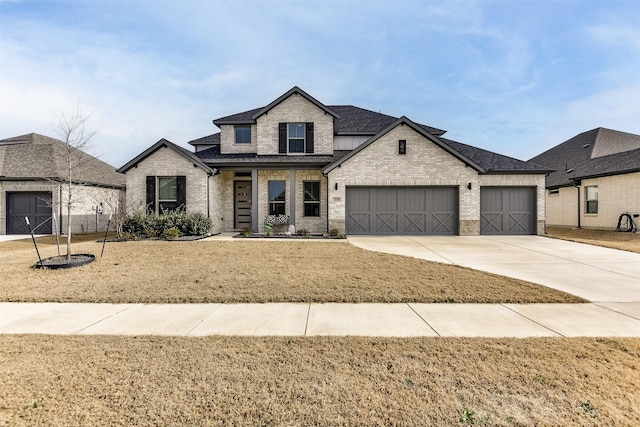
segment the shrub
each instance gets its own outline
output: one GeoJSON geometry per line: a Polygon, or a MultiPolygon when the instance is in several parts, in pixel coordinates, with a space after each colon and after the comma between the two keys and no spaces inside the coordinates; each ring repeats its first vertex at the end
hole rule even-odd
{"type": "Polygon", "coordinates": [[[147,215],[143,212],[138,211],[126,217],[123,223],[122,230],[123,234],[129,234],[141,237],[141,236],[152,237],[164,236],[166,231],[170,229],[176,229],[180,235],[192,236],[197,235],[204,235],[208,233],[212,225],[211,219],[200,213],[196,213],[192,214],[183,212],[166,212],[160,215],[156,214],[147,215]]]}
{"type": "Polygon", "coordinates": [[[163,237],[168,240],[173,240],[179,237],[180,236],[180,232],[177,228],[173,227],[174,228],[169,228],[163,231],[163,237]]]}

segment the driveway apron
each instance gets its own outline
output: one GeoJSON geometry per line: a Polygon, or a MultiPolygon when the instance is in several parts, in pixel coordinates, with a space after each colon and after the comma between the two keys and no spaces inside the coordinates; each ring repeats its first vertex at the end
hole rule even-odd
{"type": "Polygon", "coordinates": [[[640,254],[537,236],[357,236],[349,236],[348,241],[356,246],[369,250],[404,255],[431,261],[447,263],[489,272],[532,282],[573,294],[594,302],[640,303],[640,254]]]}

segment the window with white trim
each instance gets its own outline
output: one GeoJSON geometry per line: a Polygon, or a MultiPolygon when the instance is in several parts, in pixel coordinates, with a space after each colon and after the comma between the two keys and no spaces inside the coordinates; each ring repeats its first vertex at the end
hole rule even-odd
{"type": "Polygon", "coordinates": [[[288,131],[288,141],[289,153],[305,153],[305,123],[288,123],[287,129],[288,131]]]}

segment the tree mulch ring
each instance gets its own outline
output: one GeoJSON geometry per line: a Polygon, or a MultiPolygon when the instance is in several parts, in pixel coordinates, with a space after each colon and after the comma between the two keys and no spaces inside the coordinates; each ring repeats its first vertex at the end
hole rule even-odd
{"type": "Polygon", "coordinates": [[[56,256],[48,258],[43,259],[35,264],[33,268],[54,269],[65,269],[82,266],[90,263],[95,261],[95,255],[89,254],[72,254],[70,260],[65,256],[56,256]]]}

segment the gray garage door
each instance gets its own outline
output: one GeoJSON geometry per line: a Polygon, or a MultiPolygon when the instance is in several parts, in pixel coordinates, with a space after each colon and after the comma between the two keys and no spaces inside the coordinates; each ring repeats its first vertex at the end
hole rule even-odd
{"type": "Polygon", "coordinates": [[[458,217],[457,188],[451,187],[346,187],[346,233],[354,235],[453,235],[457,234],[458,217]]]}
{"type": "Polygon", "coordinates": [[[51,193],[47,192],[17,192],[13,193],[7,193],[7,234],[29,234],[29,229],[25,221],[25,217],[29,218],[32,228],[34,228],[36,234],[51,234],[52,230],[51,215],[52,217],[51,197],[51,193]]]}
{"type": "Polygon", "coordinates": [[[524,187],[482,187],[480,205],[480,233],[486,235],[523,235],[536,234],[536,188],[524,187]]]}

